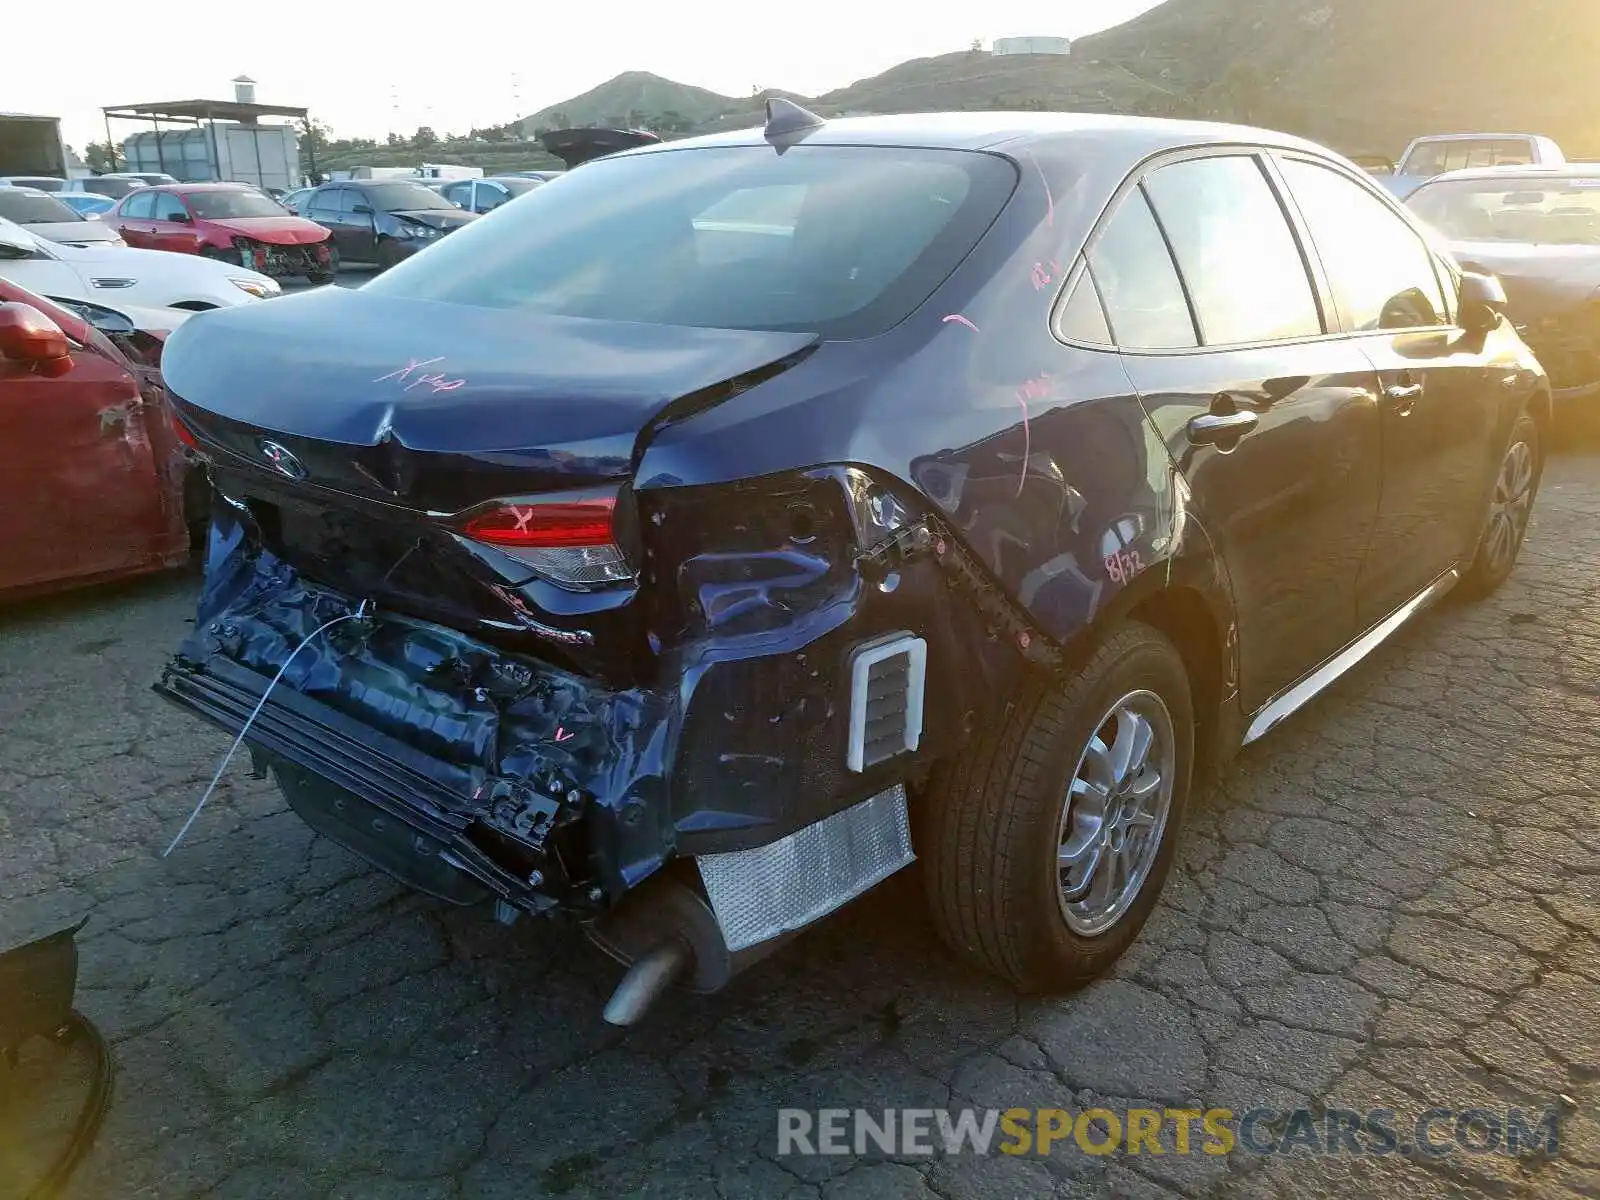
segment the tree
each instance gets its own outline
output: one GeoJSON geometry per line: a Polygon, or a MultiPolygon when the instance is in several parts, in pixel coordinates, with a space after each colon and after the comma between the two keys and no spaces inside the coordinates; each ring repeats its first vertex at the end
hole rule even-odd
{"type": "Polygon", "coordinates": [[[432,128],[428,126],[420,126],[411,139],[413,145],[419,147],[428,147],[436,145],[439,141],[438,137],[432,128]]]}
{"type": "Polygon", "coordinates": [[[975,53],[983,53],[983,42],[981,38],[974,38],[970,45],[970,50],[975,53]]]}
{"type": "Polygon", "coordinates": [[[662,135],[687,134],[692,130],[694,124],[675,109],[670,109],[665,111],[651,121],[645,123],[647,127],[662,135]]]}
{"type": "Polygon", "coordinates": [[[386,144],[391,147],[399,147],[404,145],[404,139],[397,133],[391,131],[387,136],[386,140],[386,144]]]}
{"type": "Polygon", "coordinates": [[[101,172],[116,170],[121,147],[101,142],[89,142],[85,148],[84,161],[91,170],[101,172]]]}

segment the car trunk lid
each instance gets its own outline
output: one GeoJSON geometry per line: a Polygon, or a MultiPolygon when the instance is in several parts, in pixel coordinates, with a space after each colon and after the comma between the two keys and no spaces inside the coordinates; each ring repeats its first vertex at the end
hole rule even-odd
{"type": "Polygon", "coordinates": [[[310,484],[423,510],[458,511],[514,488],[522,492],[567,489],[628,478],[640,434],[675,402],[765,370],[813,344],[811,334],[665,326],[546,316],[331,289],[210,314],[174,333],[164,352],[163,372],[185,418],[207,438],[247,460],[269,465],[260,442],[267,438],[290,450],[310,484]]]}

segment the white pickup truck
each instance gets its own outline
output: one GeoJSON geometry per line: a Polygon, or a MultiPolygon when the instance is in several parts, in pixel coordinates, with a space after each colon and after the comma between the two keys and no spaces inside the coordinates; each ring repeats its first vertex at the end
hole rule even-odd
{"type": "Polygon", "coordinates": [[[1540,135],[1512,133],[1459,133],[1418,137],[1409,145],[1392,174],[1381,176],[1381,182],[1402,200],[1427,180],[1445,172],[1464,168],[1509,165],[1562,165],[1567,161],[1560,147],[1550,138],[1540,135]]]}

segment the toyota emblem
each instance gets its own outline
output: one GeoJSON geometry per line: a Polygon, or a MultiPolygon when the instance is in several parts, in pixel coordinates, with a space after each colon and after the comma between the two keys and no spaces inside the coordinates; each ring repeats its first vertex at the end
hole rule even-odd
{"type": "Polygon", "coordinates": [[[281,474],[296,480],[305,479],[308,473],[296,456],[285,447],[274,441],[263,439],[258,443],[261,452],[273,468],[281,474]]]}

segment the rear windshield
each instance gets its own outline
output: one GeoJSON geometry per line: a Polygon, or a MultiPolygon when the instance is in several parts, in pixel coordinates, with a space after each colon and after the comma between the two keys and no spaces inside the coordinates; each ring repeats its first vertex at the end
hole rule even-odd
{"type": "Polygon", "coordinates": [[[1018,176],[1010,161],[986,154],[951,150],[797,145],[780,155],[765,146],[719,147],[649,153],[590,161],[513,205],[508,204],[371,281],[366,287],[385,294],[542,314],[691,326],[815,332],[830,338],[870,337],[895,325],[922,303],[971,250],[1010,197],[1018,176]]]}
{"type": "Polygon", "coordinates": [[[190,210],[200,219],[230,219],[286,216],[284,207],[262,192],[241,190],[237,191],[225,190],[188,192],[184,197],[190,210]]]}
{"type": "Polygon", "coordinates": [[[0,216],[21,225],[78,221],[82,218],[69,206],[53,196],[29,193],[15,188],[0,188],[0,216]]]}
{"type": "Polygon", "coordinates": [[[1600,176],[1571,178],[1547,177],[1441,181],[1423,187],[1406,202],[1416,214],[1452,240],[1565,245],[1600,246],[1600,176]]]}

